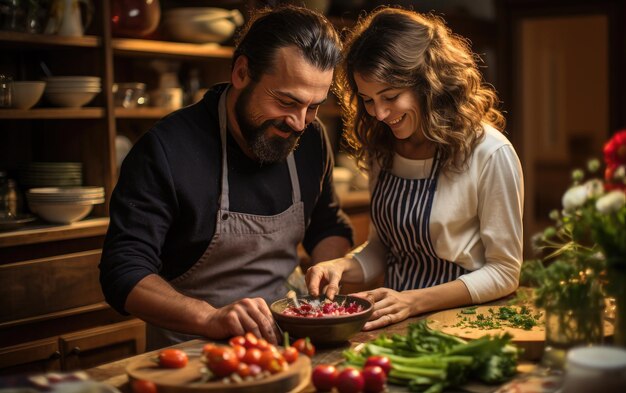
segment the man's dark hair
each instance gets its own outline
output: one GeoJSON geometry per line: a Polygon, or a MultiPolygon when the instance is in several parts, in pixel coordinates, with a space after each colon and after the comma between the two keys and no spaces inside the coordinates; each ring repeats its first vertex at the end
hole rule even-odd
{"type": "Polygon", "coordinates": [[[307,61],[321,70],[333,69],[341,59],[341,44],[338,34],[330,22],[322,15],[305,8],[288,5],[273,9],[266,8],[256,12],[241,33],[233,57],[233,66],[239,56],[244,55],[248,60],[248,73],[253,81],[258,81],[263,74],[271,72],[274,62],[276,51],[281,48],[291,46],[297,47],[307,61]]]}

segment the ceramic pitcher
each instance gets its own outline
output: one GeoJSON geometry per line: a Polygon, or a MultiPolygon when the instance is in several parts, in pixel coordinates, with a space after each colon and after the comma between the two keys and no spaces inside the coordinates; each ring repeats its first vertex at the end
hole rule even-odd
{"type": "Polygon", "coordinates": [[[44,33],[49,34],[54,34],[62,36],[67,36],[78,37],[83,36],[85,30],[91,22],[94,10],[92,0],[53,0],[50,9],[49,19],[44,33]],[[81,13],[81,5],[85,6],[85,12],[81,13]]]}

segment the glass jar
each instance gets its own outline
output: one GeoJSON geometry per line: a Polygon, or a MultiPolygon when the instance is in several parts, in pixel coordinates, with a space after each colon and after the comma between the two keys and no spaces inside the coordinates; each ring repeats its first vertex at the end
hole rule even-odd
{"type": "Polygon", "coordinates": [[[582,346],[587,346],[602,343],[604,338],[604,302],[598,304],[579,304],[576,309],[555,307],[545,309],[545,328],[546,336],[544,353],[541,362],[543,366],[553,369],[563,369],[568,351],[573,347],[582,346]]]}

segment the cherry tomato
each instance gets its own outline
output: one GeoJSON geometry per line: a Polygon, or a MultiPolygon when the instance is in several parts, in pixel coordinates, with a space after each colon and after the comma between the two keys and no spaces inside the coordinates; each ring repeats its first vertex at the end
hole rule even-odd
{"type": "Polygon", "coordinates": [[[142,380],[137,379],[132,382],[131,386],[132,390],[133,393],[157,393],[157,388],[154,382],[143,380],[142,380]]]}
{"type": "Polygon", "coordinates": [[[251,349],[247,349],[242,359],[241,360],[249,365],[252,364],[260,364],[260,362],[262,351],[257,348],[249,348],[251,349]]]}
{"type": "Polygon", "coordinates": [[[312,373],[312,380],[313,384],[318,391],[328,391],[332,390],[336,383],[337,377],[339,373],[335,367],[331,365],[322,364],[315,367],[312,373]]]}
{"type": "Polygon", "coordinates": [[[240,361],[245,355],[247,351],[245,347],[241,345],[232,345],[231,347],[237,356],[237,357],[240,361]]]}
{"type": "Polygon", "coordinates": [[[251,375],[251,373],[249,365],[243,362],[240,362],[237,369],[236,373],[241,377],[243,378],[247,377],[251,375]]]}
{"type": "Polygon", "coordinates": [[[355,393],[359,392],[363,389],[364,385],[364,380],[362,375],[360,371],[356,369],[351,367],[347,367],[342,371],[338,374],[335,386],[340,393],[355,393]]]}
{"type": "Polygon", "coordinates": [[[202,353],[204,355],[210,351],[212,349],[216,347],[216,345],[212,343],[208,343],[203,346],[202,353]]]}
{"type": "Polygon", "coordinates": [[[290,347],[285,347],[281,352],[281,353],[285,359],[289,364],[293,363],[298,359],[298,355],[299,353],[295,347],[289,346],[290,347]]]}
{"type": "Polygon", "coordinates": [[[257,343],[256,348],[261,349],[259,350],[264,351],[268,349],[271,344],[266,340],[262,338],[257,339],[257,343]]]}
{"type": "Polygon", "coordinates": [[[379,366],[366,366],[361,372],[364,382],[364,392],[369,393],[379,393],[385,391],[385,384],[387,380],[387,376],[384,370],[379,366]]]}
{"type": "Polygon", "coordinates": [[[244,336],[234,336],[229,340],[229,344],[232,346],[239,345],[244,346],[245,344],[245,340],[244,336]]]}
{"type": "Polygon", "coordinates": [[[315,348],[311,342],[310,341],[308,337],[306,338],[301,338],[295,341],[293,345],[299,352],[305,354],[306,356],[313,357],[315,353],[315,348]]]}
{"type": "Polygon", "coordinates": [[[389,358],[385,356],[372,356],[368,357],[364,366],[364,368],[370,366],[380,366],[388,377],[388,375],[391,369],[391,362],[389,358]]]}
{"type": "Polygon", "coordinates": [[[248,349],[251,348],[256,348],[258,343],[258,338],[252,333],[249,332],[244,335],[245,341],[243,345],[248,349]]]}
{"type": "Polygon", "coordinates": [[[287,362],[281,354],[273,351],[268,350],[263,352],[262,352],[259,364],[263,370],[269,371],[271,374],[275,374],[287,368],[287,362]]]}
{"type": "Polygon", "coordinates": [[[240,362],[234,350],[231,347],[217,346],[210,350],[205,356],[207,366],[217,377],[223,377],[231,374],[237,370],[240,362]]]}
{"type": "Polygon", "coordinates": [[[160,367],[167,368],[181,368],[186,366],[188,362],[188,358],[187,354],[183,351],[178,349],[165,349],[160,352],[158,356],[158,362],[160,367]]]}

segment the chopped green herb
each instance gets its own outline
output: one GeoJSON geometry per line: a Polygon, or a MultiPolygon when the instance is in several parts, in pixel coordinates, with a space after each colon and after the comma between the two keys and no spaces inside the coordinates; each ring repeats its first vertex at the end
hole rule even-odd
{"type": "Polygon", "coordinates": [[[539,324],[540,313],[533,315],[528,307],[522,306],[518,308],[507,306],[503,306],[496,309],[490,307],[487,311],[487,314],[477,314],[476,307],[472,307],[462,310],[457,316],[462,319],[454,327],[468,327],[477,328],[481,330],[492,329],[497,329],[503,327],[513,327],[528,330],[539,324]],[[462,314],[476,314],[475,318],[469,318],[462,314]]]}

